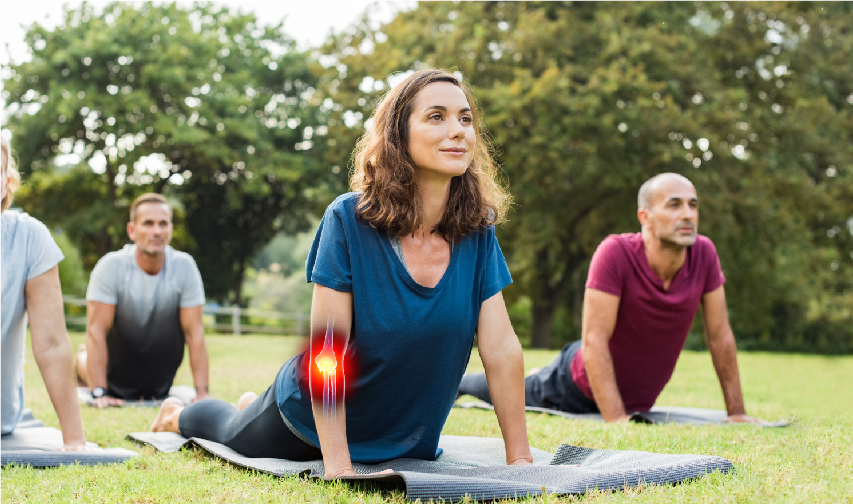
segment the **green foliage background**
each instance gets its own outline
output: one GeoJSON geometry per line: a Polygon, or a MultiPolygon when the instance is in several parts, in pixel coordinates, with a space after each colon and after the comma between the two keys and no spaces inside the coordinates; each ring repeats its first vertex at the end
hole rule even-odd
{"type": "MultiPolygon", "coordinates": [[[[497,231],[516,283],[506,290],[516,326],[538,347],[553,347],[578,336],[583,287],[589,260],[599,242],[610,233],[637,232],[636,193],[643,180],[666,170],[686,175],[696,184],[702,205],[700,231],[714,239],[722,261],[733,325],[742,348],[849,352],[853,347],[851,280],[853,276],[853,153],[850,135],[853,118],[853,69],[845,59],[853,43],[851,4],[723,3],[425,2],[377,30],[364,23],[329,41],[323,50],[328,59],[322,89],[335,104],[328,126],[337,143],[327,154],[337,163],[344,163],[374,104],[401,72],[437,66],[457,71],[472,85],[483,109],[517,205],[508,225],[497,231]]],[[[693,337],[690,346],[702,347],[701,337],[693,337]]]]}

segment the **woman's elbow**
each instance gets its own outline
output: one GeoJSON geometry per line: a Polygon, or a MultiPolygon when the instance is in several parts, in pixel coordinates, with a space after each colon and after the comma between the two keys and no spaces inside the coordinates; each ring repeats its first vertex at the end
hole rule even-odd
{"type": "Polygon", "coordinates": [[[486,361],[499,363],[503,361],[510,361],[522,358],[523,352],[522,347],[515,333],[513,333],[498,344],[480,348],[480,354],[485,364],[486,361]]]}

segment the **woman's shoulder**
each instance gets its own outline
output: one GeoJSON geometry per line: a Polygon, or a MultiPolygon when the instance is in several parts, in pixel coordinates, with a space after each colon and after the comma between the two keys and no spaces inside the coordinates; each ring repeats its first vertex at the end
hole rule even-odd
{"type": "Polygon", "coordinates": [[[358,192],[350,192],[339,196],[326,208],[326,216],[332,215],[336,216],[345,222],[352,223],[356,222],[356,208],[362,193],[358,192]]]}
{"type": "Polygon", "coordinates": [[[12,233],[20,236],[22,235],[26,236],[28,240],[48,240],[53,241],[52,237],[48,229],[42,222],[26,213],[16,211],[8,210],[2,213],[2,222],[3,234],[12,233]]]}
{"type": "Polygon", "coordinates": [[[360,192],[351,192],[342,194],[335,199],[327,208],[335,210],[346,208],[350,208],[354,209],[357,204],[362,193],[360,192]]]}

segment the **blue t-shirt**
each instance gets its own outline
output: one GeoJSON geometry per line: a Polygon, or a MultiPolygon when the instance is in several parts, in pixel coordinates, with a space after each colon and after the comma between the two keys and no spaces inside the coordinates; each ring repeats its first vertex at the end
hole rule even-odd
{"type": "MultiPolygon", "coordinates": [[[[434,289],[416,283],[396,255],[386,234],[357,219],[355,209],[360,194],[350,193],[339,197],[329,206],[319,227],[306,263],[307,281],[353,294],[354,309],[353,322],[346,358],[352,362],[346,398],[347,437],[353,462],[374,463],[402,457],[432,460],[440,455],[438,444],[440,434],[456,396],[461,378],[467,366],[482,303],[500,291],[512,281],[492,227],[467,235],[454,245],[448,269],[434,289]]],[[[320,447],[309,396],[300,389],[304,352],[289,360],[279,374],[276,390],[277,403],[289,426],[315,446],[320,447]]]]}

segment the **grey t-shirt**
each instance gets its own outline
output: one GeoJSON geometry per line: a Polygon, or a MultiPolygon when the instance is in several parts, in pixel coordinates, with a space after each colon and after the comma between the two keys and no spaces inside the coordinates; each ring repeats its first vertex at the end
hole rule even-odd
{"type": "Polygon", "coordinates": [[[2,213],[2,235],[0,279],[2,279],[2,296],[0,313],[2,329],[0,356],[0,421],[3,435],[12,432],[20,420],[24,407],[24,356],[27,320],[25,290],[27,281],[42,275],[58,264],[64,257],[45,226],[39,221],[24,213],[8,210],[2,213]]]}
{"type": "Polygon", "coordinates": [[[107,380],[110,394],[126,399],[161,398],[167,396],[177,370],[183,358],[185,340],[180,321],[180,309],[203,305],[205,300],[201,276],[194,260],[190,255],[167,246],[164,265],[157,275],[147,275],[136,262],[136,245],[130,244],[118,251],[109,253],[99,260],[91,275],[86,297],[88,301],[94,301],[116,306],[113,324],[107,336],[108,357],[107,380]]]}

